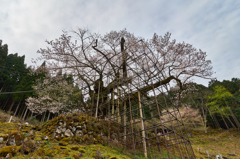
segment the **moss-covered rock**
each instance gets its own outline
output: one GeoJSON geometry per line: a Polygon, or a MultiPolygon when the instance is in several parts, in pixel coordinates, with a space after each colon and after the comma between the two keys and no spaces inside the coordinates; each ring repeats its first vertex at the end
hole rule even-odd
{"type": "Polygon", "coordinates": [[[17,153],[18,149],[16,145],[11,145],[13,146],[6,146],[0,149],[0,157],[5,157],[9,154],[11,156],[17,153]]]}
{"type": "MultiPolygon", "coordinates": [[[[85,144],[91,144],[104,143],[105,140],[101,137],[109,135],[104,133],[104,130],[108,130],[109,122],[104,120],[100,120],[98,121],[94,118],[90,116],[85,115],[85,114],[76,113],[70,115],[64,116],[62,115],[51,120],[44,124],[41,131],[44,135],[51,136],[51,139],[55,139],[61,142],[63,141],[72,144],[72,143],[85,144]]],[[[117,134],[119,130],[115,123],[111,123],[110,126],[111,139],[118,139],[118,135],[117,134]]]]}
{"type": "Polygon", "coordinates": [[[22,132],[18,131],[9,131],[6,144],[8,146],[16,145],[18,146],[22,144],[25,137],[22,132]]]}
{"type": "Polygon", "coordinates": [[[99,151],[96,151],[92,153],[91,156],[92,157],[96,159],[103,159],[104,158],[99,151]]]}
{"type": "Polygon", "coordinates": [[[21,148],[20,150],[22,152],[20,153],[27,154],[31,152],[34,152],[36,148],[36,146],[35,141],[29,138],[25,138],[21,148]]]}

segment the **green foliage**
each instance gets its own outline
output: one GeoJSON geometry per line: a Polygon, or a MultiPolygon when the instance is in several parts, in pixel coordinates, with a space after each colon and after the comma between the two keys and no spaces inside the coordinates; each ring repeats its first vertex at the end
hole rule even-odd
{"type": "Polygon", "coordinates": [[[225,88],[225,87],[216,85],[213,89],[214,89],[214,94],[208,96],[209,102],[208,101],[207,105],[209,108],[211,114],[220,114],[222,116],[230,116],[230,111],[229,113],[230,107],[228,106],[229,102],[228,98],[229,99],[234,96],[225,88]]]}
{"type": "Polygon", "coordinates": [[[26,138],[27,137],[27,133],[25,132],[23,132],[23,134],[26,138]]]}

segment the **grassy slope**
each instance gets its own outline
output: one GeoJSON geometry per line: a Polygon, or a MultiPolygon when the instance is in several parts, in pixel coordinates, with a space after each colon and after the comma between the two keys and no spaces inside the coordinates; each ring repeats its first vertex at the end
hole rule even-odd
{"type": "Polygon", "coordinates": [[[190,138],[194,152],[196,156],[196,158],[208,158],[208,153],[211,158],[216,158],[216,155],[220,154],[225,157],[234,159],[237,158],[239,159],[240,153],[240,131],[235,129],[228,130],[214,129],[209,129],[207,133],[200,129],[196,130],[192,130],[191,132],[194,138],[190,138]],[[237,156],[234,156],[229,154],[233,154],[237,156]]]}

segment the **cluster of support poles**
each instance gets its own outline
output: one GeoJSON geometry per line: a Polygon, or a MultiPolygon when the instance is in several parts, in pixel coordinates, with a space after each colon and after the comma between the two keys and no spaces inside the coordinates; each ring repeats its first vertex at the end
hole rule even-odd
{"type": "MultiPolygon", "coordinates": [[[[153,84],[160,80],[158,76],[152,75],[152,68],[148,64],[148,70],[141,68],[142,70],[136,73],[132,64],[130,63],[126,63],[126,69],[131,73],[131,78],[136,80],[135,81],[131,81],[125,72],[123,72],[122,76],[115,80],[115,82],[110,84],[114,87],[112,91],[105,90],[109,92],[102,94],[107,94],[107,100],[103,102],[100,102],[100,81],[98,87],[97,103],[94,103],[95,107],[94,114],[92,108],[88,114],[93,115],[97,118],[102,118],[101,114],[97,112],[100,109],[105,111],[105,120],[109,120],[109,141],[111,136],[110,126],[112,123],[116,124],[121,128],[117,139],[120,144],[124,145],[126,149],[133,151],[135,157],[137,152],[142,151],[145,157],[150,158],[158,158],[164,155],[170,158],[176,157],[194,159],[195,156],[180,114],[177,103],[172,98],[170,102],[171,106],[166,100],[167,96],[167,92],[169,92],[170,84],[162,85],[155,88],[153,84]],[[145,93],[140,90],[145,87],[152,88],[145,93]],[[151,77],[146,80],[145,81],[141,72],[149,77],[151,77]],[[160,101],[159,97],[160,93],[164,100],[165,101],[160,101]],[[147,93],[150,99],[146,98],[147,93]],[[131,82],[125,82],[130,80],[131,82]]],[[[106,85],[110,85],[109,73],[104,81],[106,85]]]]}
{"type": "MultiPolygon", "coordinates": [[[[159,88],[152,88],[153,97],[151,100],[145,99],[142,95],[140,91],[137,92],[137,98],[133,101],[130,95],[133,87],[128,84],[123,91],[121,84],[119,84],[114,92],[110,93],[108,99],[106,103],[97,104],[96,110],[95,117],[98,117],[97,112],[99,107],[103,108],[105,107],[108,112],[105,114],[108,114],[106,119],[109,121],[109,128],[112,123],[118,124],[122,131],[118,133],[120,134],[117,140],[128,149],[133,150],[135,156],[137,151],[142,151],[145,157],[152,158],[157,158],[161,156],[161,155],[165,155],[169,158],[175,157],[184,158],[195,158],[192,148],[182,121],[180,113],[177,105],[172,104],[170,109],[165,100],[165,105],[159,105],[156,93],[156,89],[159,90],[159,88]],[[150,116],[145,113],[146,109],[150,112],[150,116]],[[162,119],[162,116],[168,116],[168,118],[162,119]]],[[[99,98],[97,101],[99,102],[99,98]]],[[[111,135],[109,132],[109,136],[111,135]]]]}

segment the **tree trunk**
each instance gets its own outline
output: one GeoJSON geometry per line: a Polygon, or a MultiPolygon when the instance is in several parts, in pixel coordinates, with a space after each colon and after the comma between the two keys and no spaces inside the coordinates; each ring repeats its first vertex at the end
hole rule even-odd
{"type": "Polygon", "coordinates": [[[25,109],[27,109],[27,107],[24,107],[22,112],[21,113],[20,119],[21,118],[22,119],[24,115],[25,109]]]}
{"type": "Polygon", "coordinates": [[[47,119],[47,121],[49,121],[50,115],[52,113],[49,112],[47,119]]]}
{"type": "Polygon", "coordinates": [[[5,107],[8,102],[9,99],[9,97],[2,108],[3,111],[5,107]]]}
{"type": "Polygon", "coordinates": [[[139,107],[141,122],[141,126],[142,136],[143,148],[145,157],[147,158],[147,154],[146,141],[145,131],[143,119],[142,109],[141,102],[140,92],[138,92],[139,107]]]}
{"type": "Polygon", "coordinates": [[[15,111],[14,115],[15,117],[18,110],[19,106],[21,102],[19,102],[15,111]]]}
{"type": "Polygon", "coordinates": [[[203,101],[202,99],[201,107],[203,115],[203,122],[205,130],[205,133],[207,133],[207,122],[206,115],[204,107],[203,101]]]}
{"type": "Polygon", "coordinates": [[[236,125],[237,125],[238,129],[240,129],[240,124],[238,120],[234,114],[231,109],[231,107],[229,107],[226,101],[225,100],[226,105],[230,108],[229,111],[230,111],[231,115],[232,116],[234,120],[236,125]]]}
{"type": "Polygon", "coordinates": [[[44,123],[46,113],[45,111],[42,117],[41,122],[42,123],[44,123]]]}
{"type": "Polygon", "coordinates": [[[221,116],[228,130],[229,130],[229,128],[222,114],[221,115],[221,116]]]}
{"type": "Polygon", "coordinates": [[[8,111],[8,114],[10,114],[10,112],[14,104],[14,101],[13,101],[8,111]]]}
{"type": "Polygon", "coordinates": [[[24,113],[23,120],[25,120],[26,115],[28,111],[28,108],[26,108],[25,115],[24,113]]]}
{"type": "Polygon", "coordinates": [[[29,111],[31,112],[30,118],[31,120],[33,116],[33,112],[29,111]]]}
{"type": "Polygon", "coordinates": [[[240,124],[238,120],[232,111],[230,107],[230,112],[238,128],[239,130],[240,128],[240,124]]]}
{"type": "Polygon", "coordinates": [[[219,123],[215,117],[214,114],[213,115],[207,106],[207,108],[208,110],[212,119],[213,119],[214,123],[215,124],[217,128],[221,128],[219,123]]]}
{"type": "Polygon", "coordinates": [[[229,121],[234,129],[235,128],[237,127],[234,125],[229,117],[226,117],[229,121]]]}

